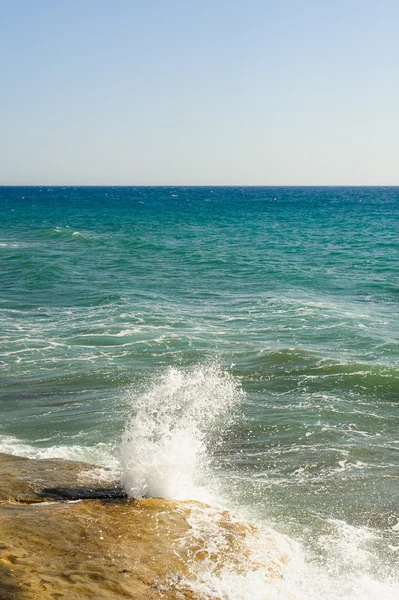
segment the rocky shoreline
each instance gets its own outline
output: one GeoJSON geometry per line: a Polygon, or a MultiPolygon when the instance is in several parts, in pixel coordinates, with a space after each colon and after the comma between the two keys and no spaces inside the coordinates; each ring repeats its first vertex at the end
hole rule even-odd
{"type": "MultiPolygon", "coordinates": [[[[191,502],[175,502],[159,499],[128,499],[119,485],[99,476],[98,469],[90,465],[60,459],[36,460],[0,454],[0,475],[2,483],[0,493],[0,600],[78,600],[157,599],[178,600],[199,598],[189,586],[190,569],[195,562],[208,561],[212,564],[225,560],[230,562],[248,532],[246,528],[232,519],[227,511],[221,511],[218,521],[223,556],[211,556],[207,548],[206,533],[193,535],[190,519],[193,512],[204,509],[204,505],[191,502]]],[[[277,579],[281,576],[281,564],[270,563],[270,576],[277,579]]]]}

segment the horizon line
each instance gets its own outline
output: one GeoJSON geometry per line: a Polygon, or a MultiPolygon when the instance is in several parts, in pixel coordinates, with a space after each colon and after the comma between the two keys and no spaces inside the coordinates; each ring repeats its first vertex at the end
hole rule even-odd
{"type": "Polygon", "coordinates": [[[43,187],[52,188],[97,188],[152,188],[241,188],[289,188],[308,187],[329,188],[358,187],[365,187],[369,188],[378,187],[399,187],[399,184],[51,184],[47,183],[37,184],[4,184],[0,183],[0,188],[13,187],[32,187],[39,188],[43,187]]]}

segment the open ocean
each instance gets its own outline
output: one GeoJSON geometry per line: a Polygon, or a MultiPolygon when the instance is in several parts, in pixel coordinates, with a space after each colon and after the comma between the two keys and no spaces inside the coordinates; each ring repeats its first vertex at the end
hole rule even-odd
{"type": "Polygon", "coordinates": [[[279,585],[266,583],[261,570],[197,573],[191,585],[202,597],[229,600],[397,600],[399,596],[399,187],[321,187],[1,187],[0,192],[0,391],[0,451],[36,458],[63,457],[111,467],[132,495],[159,496],[176,499],[200,499],[235,512],[242,518],[273,529],[290,551],[291,560],[279,585]]]}

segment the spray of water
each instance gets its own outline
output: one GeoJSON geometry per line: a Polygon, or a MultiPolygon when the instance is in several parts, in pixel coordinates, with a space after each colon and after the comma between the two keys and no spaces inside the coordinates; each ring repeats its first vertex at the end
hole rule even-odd
{"type": "Polygon", "coordinates": [[[215,365],[206,365],[188,369],[171,368],[153,380],[145,391],[132,397],[133,416],[124,433],[121,449],[122,459],[122,482],[128,494],[133,497],[160,497],[179,500],[196,498],[204,499],[197,484],[206,471],[209,461],[209,447],[216,434],[220,435],[221,429],[225,429],[232,417],[232,407],[242,400],[243,394],[235,379],[215,365]]]}

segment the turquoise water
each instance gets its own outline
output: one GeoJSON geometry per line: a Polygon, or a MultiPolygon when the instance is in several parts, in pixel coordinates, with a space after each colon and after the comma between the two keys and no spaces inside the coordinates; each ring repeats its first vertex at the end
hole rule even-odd
{"type": "MultiPolygon", "coordinates": [[[[4,188],[0,189],[1,222],[0,227],[1,397],[0,450],[37,457],[54,456],[89,460],[122,471],[133,486],[138,477],[131,464],[140,464],[143,494],[185,497],[200,487],[221,503],[273,528],[298,543],[312,574],[297,582],[295,593],[298,598],[399,598],[396,576],[399,554],[398,435],[399,364],[399,188],[4,188]],[[154,483],[154,463],[149,476],[145,468],[155,455],[160,459],[158,471],[170,476],[154,483]],[[170,445],[176,422],[181,435],[170,445]]],[[[263,598],[262,592],[237,596],[232,588],[224,598],[263,598]]]]}

